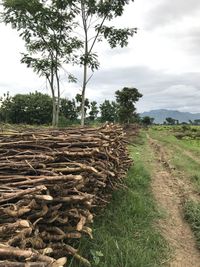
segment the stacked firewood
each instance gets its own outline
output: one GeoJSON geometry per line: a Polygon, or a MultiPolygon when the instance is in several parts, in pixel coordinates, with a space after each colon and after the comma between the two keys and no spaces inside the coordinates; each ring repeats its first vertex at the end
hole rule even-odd
{"type": "Polygon", "coordinates": [[[108,203],[112,190],[120,185],[131,163],[127,152],[124,134],[120,126],[114,125],[106,125],[100,128],[70,128],[63,130],[30,130],[25,132],[5,131],[0,133],[0,266],[15,267],[29,266],[33,267],[58,266],[67,266],[67,255],[72,255],[84,265],[90,266],[89,262],[78,254],[74,246],[84,233],[92,238],[92,230],[90,226],[93,221],[93,214],[96,209],[104,206],[108,203]]]}

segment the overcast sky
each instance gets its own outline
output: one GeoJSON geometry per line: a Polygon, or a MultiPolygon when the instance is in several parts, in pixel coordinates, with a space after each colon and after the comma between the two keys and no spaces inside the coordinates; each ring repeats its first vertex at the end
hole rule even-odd
{"type": "MultiPolygon", "coordinates": [[[[180,0],[135,0],[135,3],[130,4],[127,8],[124,16],[116,21],[116,25],[120,25],[138,28],[138,33],[131,39],[127,48],[111,50],[106,44],[100,46],[99,58],[101,65],[99,71],[95,73],[89,85],[87,92],[87,96],[92,100],[96,100],[101,103],[104,99],[114,99],[114,92],[126,86],[135,87],[143,94],[143,97],[137,105],[139,112],[163,108],[194,112],[200,112],[200,4],[200,0],[192,0],[188,1],[180,0]]],[[[50,93],[44,79],[40,78],[24,65],[20,64],[21,52],[25,51],[23,42],[18,36],[16,31],[1,24],[0,27],[1,40],[0,45],[0,95],[8,91],[12,94],[19,93],[25,93],[37,90],[44,93],[50,93]]],[[[66,83],[64,75],[62,81],[62,96],[72,97],[78,92],[80,92],[80,85],[79,81],[76,85],[66,83]]],[[[74,72],[80,78],[79,70],[75,69],[74,72]]]]}

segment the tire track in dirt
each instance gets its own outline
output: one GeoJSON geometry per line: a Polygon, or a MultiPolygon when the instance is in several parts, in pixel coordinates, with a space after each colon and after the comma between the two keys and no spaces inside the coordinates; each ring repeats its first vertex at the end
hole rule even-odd
{"type": "MultiPolygon", "coordinates": [[[[188,224],[184,221],[183,209],[182,207],[183,203],[193,191],[190,183],[181,179],[173,173],[173,168],[169,165],[166,152],[163,147],[159,145],[156,140],[151,139],[148,135],[148,141],[151,148],[154,154],[158,160],[154,167],[153,175],[152,180],[152,190],[155,198],[160,207],[166,211],[167,215],[165,219],[160,219],[158,223],[160,229],[163,235],[169,243],[172,250],[172,259],[168,262],[167,266],[174,267],[200,267],[200,253],[196,246],[196,243],[192,232],[188,224]]],[[[198,196],[192,196],[195,197],[200,197],[198,196]]]]}

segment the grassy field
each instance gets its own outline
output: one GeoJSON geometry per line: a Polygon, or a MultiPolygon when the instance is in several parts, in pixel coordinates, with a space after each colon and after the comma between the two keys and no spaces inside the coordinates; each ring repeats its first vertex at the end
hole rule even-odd
{"type": "Polygon", "coordinates": [[[199,136],[200,134],[200,126],[184,127],[178,126],[170,127],[155,126],[149,129],[149,135],[160,143],[169,153],[170,162],[175,168],[175,174],[179,175],[180,174],[182,175],[192,183],[194,190],[195,194],[194,199],[189,199],[191,198],[185,199],[184,211],[184,215],[192,230],[196,239],[197,245],[200,249],[200,200],[199,196],[200,190],[200,140],[199,136]],[[181,132],[182,139],[176,138],[177,134],[179,135],[181,132]]]}
{"type": "MultiPolygon", "coordinates": [[[[195,139],[187,138],[188,129],[186,133],[186,137],[180,140],[175,137],[177,131],[181,131],[181,126],[169,127],[153,126],[155,127],[150,128],[149,132],[150,136],[161,143],[167,149],[170,154],[170,160],[174,167],[178,170],[185,173],[191,181],[194,181],[196,189],[200,192],[200,174],[199,170],[200,166],[200,139],[195,139]]],[[[200,133],[200,127],[195,126],[198,130],[200,133]]],[[[181,133],[184,134],[184,129],[181,133]]]]}
{"type": "MultiPolygon", "coordinates": [[[[103,213],[95,218],[94,231],[94,239],[89,241],[88,240],[83,240],[80,246],[80,251],[90,259],[92,266],[109,267],[113,266],[118,267],[159,267],[166,261],[168,254],[168,248],[166,243],[154,225],[161,215],[158,211],[152,195],[150,185],[151,179],[148,168],[144,167],[149,158],[146,141],[144,135],[139,137],[136,144],[130,147],[130,152],[134,160],[134,166],[130,169],[125,182],[127,189],[122,189],[113,193],[113,199],[103,213]]],[[[81,266],[74,259],[70,266],[73,267],[81,266]]]]}

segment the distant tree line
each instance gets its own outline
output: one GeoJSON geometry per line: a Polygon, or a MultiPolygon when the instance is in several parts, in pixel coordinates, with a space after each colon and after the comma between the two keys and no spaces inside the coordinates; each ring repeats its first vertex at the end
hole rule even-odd
{"type": "Polygon", "coordinates": [[[179,120],[175,119],[171,117],[167,117],[164,122],[165,125],[176,125],[183,124],[188,125],[186,124],[193,125],[200,125],[200,119],[195,119],[194,121],[190,120],[187,122],[181,122],[180,124],[179,120]]]}
{"type": "MultiPolygon", "coordinates": [[[[9,93],[5,94],[0,100],[0,121],[6,123],[12,123],[17,124],[21,123],[26,124],[51,124],[52,120],[52,100],[50,96],[36,91],[37,92],[26,94],[17,94],[14,96],[10,96],[9,93]]],[[[121,90],[117,90],[115,93],[115,101],[105,100],[102,104],[98,105],[96,101],[91,101],[86,98],[85,101],[85,109],[84,109],[86,121],[87,123],[102,122],[107,122],[132,123],[139,120],[139,116],[136,112],[135,104],[142,96],[136,88],[131,88],[125,87],[121,90]]],[[[77,94],[74,99],[61,98],[60,103],[60,117],[59,121],[60,125],[64,125],[76,123],[80,123],[81,107],[81,103],[82,99],[81,94],[77,94]]]]}

